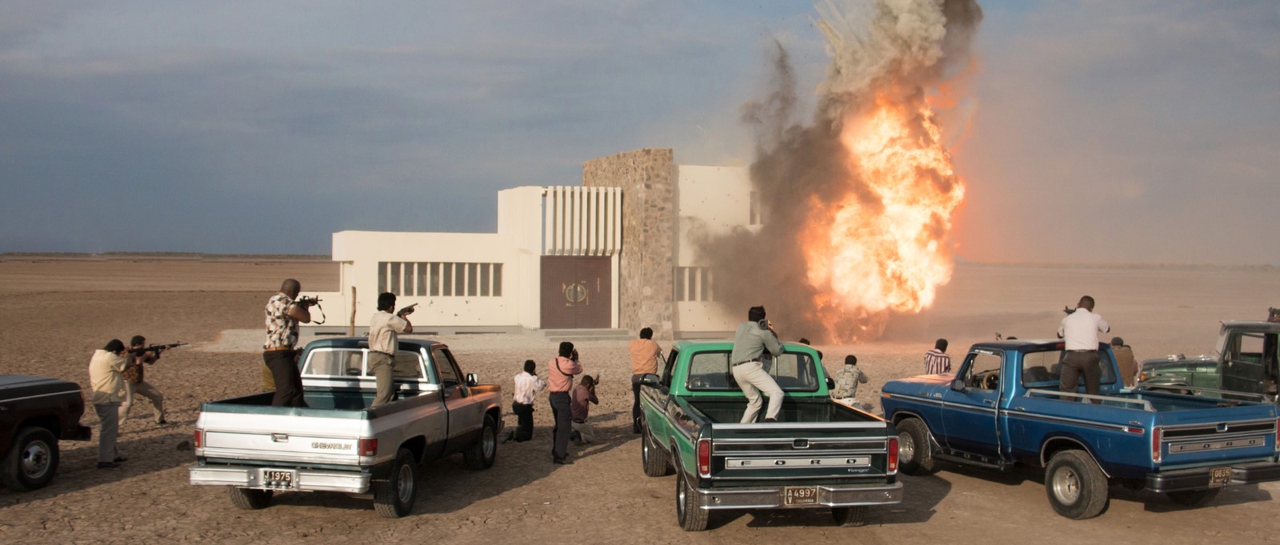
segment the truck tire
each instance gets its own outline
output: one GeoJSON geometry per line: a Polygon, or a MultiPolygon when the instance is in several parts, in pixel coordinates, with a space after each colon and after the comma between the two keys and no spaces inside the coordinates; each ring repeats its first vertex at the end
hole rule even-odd
{"type": "Polygon", "coordinates": [[[496,458],[497,440],[497,426],[492,416],[487,415],[484,418],[483,428],[480,435],[470,447],[463,452],[465,468],[473,470],[482,470],[492,467],[496,458]]]}
{"type": "Polygon", "coordinates": [[[1192,490],[1171,492],[1167,493],[1168,498],[1174,503],[1182,506],[1191,507],[1195,507],[1203,505],[1214,499],[1222,489],[1216,488],[1211,489],[1192,490]]]}
{"type": "Polygon", "coordinates": [[[670,468],[668,452],[660,446],[654,443],[651,433],[645,427],[642,437],[642,462],[645,475],[651,477],[660,477],[670,474],[670,468]]]}
{"type": "Polygon", "coordinates": [[[899,433],[899,469],[905,474],[918,476],[933,474],[936,470],[936,463],[933,457],[931,434],[922,420],[915,418],[906,418],[896,425],[899,433]]]}
{"type": "Polygon", "coordinates": [[[242,510],[258,510],[268,507],[273,496],[273,491],[231,487],[228,487],[229,494],[233,505],[242,510]]]}
{"type": "Polygon", "coordinates": [[[60,453],[56,437],[46,429],[38,427],[27,427],[19,430],[14,439],[10,449],[3,461],[0,479],[7,488],[18,492],[37,489],[46,486],[52,479],[59,465],[60,453]]]}
{"type": "Polygon", "coordinates": [[[706,529],[710,511],[702,509],[698,506],[696,491],[687,481],[683,472],[677,472],[676,489],[676,504],[678,521],[682,529],[686,531],[702,531],[706,529]]]}
{"type": "Polygon", "coordinates": [[[855,527],[866,526],[866,517],[868,510],[868,506],[852,506],[850,507],[833,507],[831,510],[836,526],[855,527]]]}
{"type": "Polygon", "coordinates": [[[373,501],[376,512],[381,516],[387,518],[399,518],[410,514],[416,501],[416,461],[409,449],[399,448],[391,472],[385,481],[374,481],[374,497],[373,501]]]}
{"type": "Polygon", "coordinates": [[[1059,515],[1072,519],[1079,520],[1095,517],[1104,511],[1109,501],[1107,478],[1088,453],[1080,450],[1065,450],[1054,455],[1047,466],[1045,478],[1046,491],[1050,504],[1059,515]]]}

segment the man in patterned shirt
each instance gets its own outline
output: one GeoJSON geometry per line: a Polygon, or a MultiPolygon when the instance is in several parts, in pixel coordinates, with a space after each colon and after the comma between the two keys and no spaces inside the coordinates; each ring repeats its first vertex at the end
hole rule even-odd
{"type": "Polygon", "coordinates": [[[951,361],[950,356],[945,353],[949,342],[945,339],[938,339],[935,344],[935,348],[927,352],[924,357],[925,369],[925,374],[942,374],[951,372],[951,361]]]}
{"type": "Polygon", "coordinates": [[[311,319],[306,302],[295,302],[301,290],[300,283],[294,279],[286,279],[282,284],[279,293],[270,298],[265,307],[266,341],[264,345],[263,357],[265,366],[269,369],[275,386],[275,394],[272,401],[272,406],[306,407],[303,394],[300,372],[297,366],[299,351],[294,349],[298,339],[298,323],[309,323],[311,319]]]}

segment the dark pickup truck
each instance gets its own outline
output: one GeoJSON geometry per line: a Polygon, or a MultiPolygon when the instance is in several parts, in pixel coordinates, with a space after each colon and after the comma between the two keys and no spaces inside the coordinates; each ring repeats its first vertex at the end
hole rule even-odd
{"type": "Polygon", "coordinates": [[[766,368],[786,394],[779,422],[738,423],[746,406],[746,398],[732,378],[730,362],[731,342],[676,342],[660,375],[643,375],[641,396],[643,427],[641,456],[646,476],[666,476],[673,467],[677,475],[675,497],[678,522],[685,531],[705,530],[710,510],[829,508],[838,525],[860,525],[869,506],[900,503],[903,485],[896,479],[899,435],[894,426],[869,413],[829,399],[828,383],[816,352],[806,345],[784,344],[784,352],[766,368]]]}
{"type": "Polygon", "coordinates": [[[23,375],[0,375],[0,453],[5,453],[0,467],[0,479],[7,488],[16,491],[34,490],[46,486],[55,475],[59,462],[59,440],[87,440],[91,438],[90,428],[78,424],[85,407],[79,385],[55,379],[23,375]]]}

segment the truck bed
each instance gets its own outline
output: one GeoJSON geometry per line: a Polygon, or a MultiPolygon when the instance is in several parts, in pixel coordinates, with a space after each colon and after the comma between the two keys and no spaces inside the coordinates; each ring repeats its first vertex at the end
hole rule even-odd
{"type": "MultiPolygon", "coordinates": [[[[878,418],[865,412],[825,399],[789,399],[784,402],[778,419],[780,423],[833,423],[878,421],[878,418]]],[[[715,397],[697,398],[685,398],[688,403],[714,424],[739,423],[747,405],[745,399],[735,398],[715,397]]],[[[758,418],[763,422],[764,409],[762,409],[758,418]]]]}

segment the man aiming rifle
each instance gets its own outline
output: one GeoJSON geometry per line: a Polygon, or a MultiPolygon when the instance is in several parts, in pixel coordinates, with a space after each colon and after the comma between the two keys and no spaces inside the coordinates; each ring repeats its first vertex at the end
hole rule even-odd
{"type": "Polygon", "coordinates": [[[179,343],[146,346],[146,338],[138,334],[132,338],[127,353],[127,359],[128,365],[122,373],[126,390],[125,397],[119,408],[118,415],[119,422],[123,422],[127,419],[133,403],[133,398],[135,393],[149,399],[153,406],[156,423],[162,425],[167,423],[163,406],[163,396],[160,391],[145,380],[145,365],[151,365],[160,359],[162,352],[168,349],[187,344],[179,343]]]}

